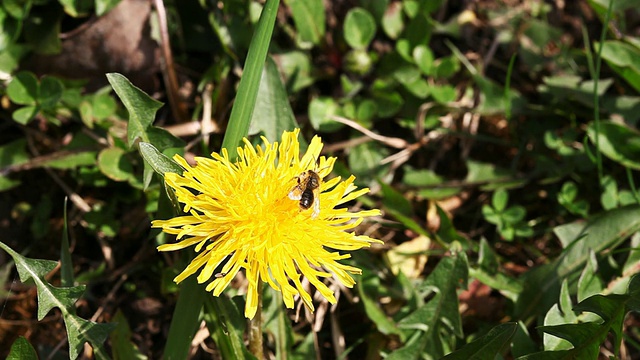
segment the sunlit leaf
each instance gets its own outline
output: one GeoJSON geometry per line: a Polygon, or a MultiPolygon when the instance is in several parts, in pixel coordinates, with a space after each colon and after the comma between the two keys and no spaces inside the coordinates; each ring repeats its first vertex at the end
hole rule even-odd
{"type": "Polygon", "coordinates": [[[38,94],[38,89],[39,85],[37,79],[33,73],[24,71],[16,74],[7,87],[6,92],[10,99],[17,104],[24,105],[35,105],[38,94]]]}
{"type": "Polygon", "coordinates": [[[322,0],[285,0],[285,3],[291,8],[291,12],[300,38],[303,42],[309,42],[317,45],[320,43],[325,33],[325,10],[322,0]]]}
{"type": "Polygon", "coordinates": [[[275,64],[272,59],[267,58],[260,82],[259,93],[255,106],[255,110],[252,116],[249,134],[256,134],[262,131],[268,140],[274,141],[279,138],[285,130],[289,131],[296,127],[296,123],[294,115],[290,105],[288,96],[284,87],[280,79],[280,75],[275,64]]]}
{"type": "Polygon", "coordinates": [[[598,144],[600,150],[604,155],[617,162],[625,166],[635,169],[640,169],[640,138],[640,132],[625,125],[604,121],[599,124],[599,132],[596,132],[596,127],[595,123],[591,123],[587,131],[590,139],[593,144],[598,144]]]}
{"type": "Polygon", "coordinates": [[[27,339],[22,336],[19,336],[12,345],[9,353],[6,360],[39,360],[36,352],[32,345],[28,341],[27,339]]]}
{"type": "Polygon", "coordinates": [[[125,151],[116,147],[108,148],[101,151],[98,157],[98,165],[101,171],[108,177],[116,181],[126,181],[133,177],[133,167],[130,161],[127,159],[125,151]]]}
{"type": "Polygon", "coordinates": [[[82,319],[75,315],[75,303],[84,291],[84,286],[66,287],[54,287],[44,279],[58,264],[54,261],[25,258],[0,241],[0,248],[4,249],[14,260],[20,279],[24,283],[34,283],[37,289],[38,305],[38,319],[42,320],[54,307],[59,308],[62,314],[67,332],[71,359],[77,359],[86,341],[90,343],[96,353],[102,356],[104,351],[102,345],[114,325],[108,324],[100,324],[82,319]]]}
{"type": "Polygon", "coordinates": [[[344,21],[344,34],[345,40],[352,48],[359,49],[366,48],[373,39],[376,32],[376,25],[375,20],[369,12],[362,8],[352,8],[347,14],[344,21]]]}
{"type": "Polygon", "coordinates": [[[400,321],[397,325],[403,329],[417,329],[421,333],[403,347],[391,353],[387,359],[418,359],[424,349],[429,349],[429,353],[438,359],[444,356],[440,333],[444,332],[457,337],[462,337],[462,323],[458,309],[457,288],[466,288],[468,273],[468,262],[463,252],[456,256],[443,258],[423,284],[418,287],[418,291],[425,294],[433,292],[435,294],[428,301],[400,321]]]}
{"type": "Polygon", "coordinates": [[[147,134],[147,130],[153,122],[157,111],[163,104],[152,98],[135,86],[127,79],[123,75],[116,73],[110,73],[106,75],[109,82],[129,113],[129,120],[127,134],[128,145],[132,147],[138,138],[146,142],[150,141],[147,134]]]}

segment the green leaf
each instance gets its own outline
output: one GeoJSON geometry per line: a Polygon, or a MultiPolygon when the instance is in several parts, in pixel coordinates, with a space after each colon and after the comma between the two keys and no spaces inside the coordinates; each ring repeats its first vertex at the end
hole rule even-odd
{"type": "Polygon", "coordinates": [[[144,360],[148,358],[141,353],[135,344],[131,340],[132,333],[128,323],[127,319],[119,308],[112,320],[117,326],[111,334],[110,339],[111,346],[114,359],[135,359],[144,360]]]}
{"type": "Polygon", "coordinates": [[[501,225],[502,223],[502,219],[500,215],[492,206],[486,204],[482,206],[481,211],[484,218],[489,222],[496,225],[501,225]]]}
{"type": "Polygon", "coordinates": [[[0,168],[4,168],[12,166],[16,166],[27,163],[30,157],[26,150],[26,138],[21,138],[4,145],[0,146],[0,168]]]}
{"type": "Polygon", "coordinates": [[[29,1],[21,0],[4,0],[2,3],[4,10],[12,17],[19,20],[23,20],[27,16],[32,5],[32,1],[28,0],[29,1]]]}
{"type": "Polygon", "coordinates": [[[388,167],[387,165],[381,165],[380,163],[388,154],[387,148],[382,148],[374,142],[366,142],[351,148],[348,156],[348,160],[350,172],[356,176],[358,182],[365,183],[381,177],[388,167]]]}
{"type": "Polygon", "coordinates": [[[433,171],[420,169],[421,170],[416,170],[409,167],[405,166],[403,181],[406,185],[419,188],[418,192],[420,196],[430,199],[441,199],[453,196],[461,191],[461,188],[457,187],[446,186],[438,187],[444,183],[445,183],[445,179],[437,174],[433,171]]]}
{"type": "Polygon", "coordinates": [[[22,105],[35,105],[38,97],[38,81],[36,77],[32,72],[22,71],[15,75],[7,87],[7,94],[12,102],[22,105]]]}
{"type": "MultiPolygon", "coordinates": [[[[559,300],[559,302],[551,307],[545,316],[544,321],[544,326],[550,326],[571,323],[577,323],[577,315],[572,311],[573,305],[569,291],[568,282],[565,278],[562,283],[559,300]]],[[[562,350],[569,349],[572,347],[571,343],[563,339],[545,333],[543,336],[544,350],[562,350]]]]}
{"type": "Polygon", "coordinates": [[[533,341],[526,326],[523,322],[519,321],[518,324],[518,328],[512,340],[511,353],[513,357],[518,357],[523,355],[535,352],[539,350],[538,344],[533,341]]]}
{"type": "MultiPolygon", "coordinates": [[[[21,59],[28,51],[27,46],[23,44],[9,44],[7,48],[0,50],[0,71],[7,73],[13,73],[18,67],[19,63],[21,59]]],[[[2,49],[3,35],[8,35],[0,33],[0,49],[2,49]]],[[[0,18],[0,27],[3,21],[0,18]]]]}
{"type": "MultiPolygon", "coordinates": [[[[575,346],[571,349],[555,351],[547,351],[535,353],[518,358],[518,360],[567,359],[597,359],[601,342],[599,338],[591,338],[591,336],[603,336],[602,326],[594,323],[585,323],[583,324],[564,324],[552,326],[547,326],[539,327],[538,329],[555,336],[565,339],[570,342],[580,346],[575,346]]],[[[606,337],[607,332],[605,329],[604,334],[606,337]]]]}
{"type": "Polygon", "coordinates": [[[633,273],[636,266],[640,269],[640,233],[637,233],[632,236],[630,245],[630,249],[628,257],[624,264],[623,269],[623,273],[629,273],[627,274],[633,273]]]}
{"type": "Polygon", "coordinates": [[[470,343],[458,350],[444,357],[443,360],[477,360],[498,358],[502,351],[504,349],[509,345],[517,330],[518,324],[514,322],[497,325],[486,334],[470,343]]]}
{"type": "Polygon", "coordinates": [[[382,202],[385,207],[403,215],[408,217],[412,216],[413,210],[410,202],[404,196],[404,195],[390,186],[382,182],[379,182],[382,192],[382,202]]]}
{"type": "MultiPolygon", "coordinates": [[[[480,162],[471,160],[467,160],[467,164],[468,172],[465,181],[470,183],[499,182],[509,178],[511,174],[508,170],[500,168],[493,164],[480,162]]],[[[482,190],[487,190],[491,188],[490,186],[485,186],[482,190]]],[[[504,187],[504,184],[500,184],[500,187],[504,187]]]]}
{"type": "Polygon", "coordinates": [[[183,140],[178,138],[173,135],[168,131],[162,128],[151,126],[147,131],[147,135],[149,139],[149,143],[153,144],[156,148],[162,149],[163,152],[170,151],[173,149],[179,149],[180,154],[184,148],[185,144],[183,140]]]}
{"type": "Polygon", "coordinates": [[[0,53],[2,53],[8,48],[12,46],[16,38],[20,35],[21,27],[21,23],[8,14],[7,13],[4,8],[0,7],[0,53]]]}
{"type": "Polygon", "coordinates": [[[426,46],[421,44],[417,46],[413,49],[412,55],[413,59],[418,67],[422,72],[423,74],[427,75],[431,75],[433,66],[434,58],[432,51],[426,46]]]}
{"type": "Polygon", "coordinates": [[[633,0],[588,0],[589,4],[595,8],[598,12],[602,13],[606,13],[607,10],[610,4],[613,12],[618,12],[637,7],[637,3],[633,0]]]}
{"type": "Polygon", "coordinates": [[[509,106],[509,108],[513,105],[507,105],[507,101],[513,101],[510,99],[516,97],[517,93],[514,89],[510,89],[511,98],[507,98],[504,95],[504,89],[502,85],[496,83],[490,79],[479,75],[475,75],[474,80],[480,89],[480,102],[478,106],[478,111],[482,114],[489,114],[504,113],[509,106]]]}
{"type": "MultiPolygon", "coordinates": [[[[292,348],[294,341],[294,335],[292,323],[288,317],[288,313],[283,305],[283,299],[281,292],[277,291],[269,286],[266,286],[263,299],[263,329],[267,332],[273,334],[275,345],[275,349],[276,359],[298,359],[293,353],[292,348]]],[[[309,349],[302,350],[308,353],[309,349]]],[[[300,360],[304,360],[306,358],[300,358],[300,360]]]]}
{"type": "Polygon", "coordinates": [[[495,191],[492,197],[492,204],[494,208],[497,212],[501,212],[505,210],[508,202],[508,194],[506,190],[502,189],[497,189],[499,190],[495,191]]]}
{"type": "Polygon", "coordinates": [[[367,317],[376,325],[378,331],[385,335],[396,334],[402,339],[405,338],[403,334],[398,328],[395,323],[388,318],[384,311],[380,308],[378,300],[375,295],[380,286],[380,279],[377,275],[370,271],[363,269],[363,275],[355,277],[358,291],[362,300],[367,317]]]}
{"type": "Polygon", "coordinates": [[[425,79],[417,78],[413,81],[404,83],[404,87],[413,95],[420,99],[425,99],[430,93],[430,88],[428,83],[425,79]]]}
{"type": "Polygon", "coordinates": [[[104,119],[114,114],[117,109],[117,104],[113,97],[108,93],[97,93],[92,97],[91,102],[93,116],[99,120],[104,119]]]}
{"type": "Polygon", "coordinates": [[[246,325],[246,321],[237,304],[226,296],[214,297],[208,295],[205,301],[205,320],[212,336],[221,353],[221,358],[226,359],[256,359],[247,349],[244,345],[243,335],[246,325]]]}
{"type": "Polygon", "coordinates": [[[563,184],[562,189],[558,192],[557,197],[558,202],[568,210],[572,213],[582,216],[586,218],[588,214],[589,204],[584,200],[577,200],[578,190],[577,186],[572,182],[568,181],[563,184]]]}
{"type": "Polygon", "coordinates": [[[499,290],[503,295],[513,301],[517,300],[517,296],[522,290],[522,286],[521,281],[506,274],[500,271],[499,263],[497,256],[486,239],[481,238],[478,259],[478,268],[469,268],[469,276],[477,279],[493,289],[499,290]]]}
{"type": "Polygon", "coordinates": [[[422,80],[422,75],[418,67],[412,64],[402,64],[395,69],[392,74],[395,79],[400,83],[406,87],[418,81],[422,80]]]}
{"type": "Polygon", "coordinates": [[[369,128],[371,124],[375,118],[377,114],[377,105],[374,101],[369,99],[365,99],[360,102],[357,106],[356,118],[359,123],[364,125],[369,128]]]}
{"type": "Polygon", "coordinates": [[[377,23],[381,22],[383,17],[389,6],[390,0],[371,0],[367,1],[359,1],[360,5],[368,11],[375,19],[377,23]]]}
{"type": "Polygon", "coordinates": [[[161,153],[151,144],[143,142],[139,142],[139,150],[142,156],[147,163],[150,164],[154,171],[160,175],[164,177],[164,174],[168,172],[182,174],[184,170],[181,166],[165,155],[161,153]]]}
{"type": "Polygon", "coordinates": [[[601,189],[602,189],[600,197],[601,203],[605,210],[610,210],[618,206],[618,193],[619,195],[618,186],[616,180],[612,176],[606,175],[601,178],[601,189]]]}
{"type": "Polygon", "coordinates": [[[12,345],[9,353],[6,360],[38,360],[37,354],[35,350],[25,337],[19,336],[12,345]]]}
{"type": "Polygon", "coordinates": [[[310,123],[317,132],[333,132],[343,127],[344,125],[333,120],[331,117],[335,115],[340,115],[341,113],[339,106],[334,99],[327,97],[318,97],[311,100],[308,110],[310,123]]]}
{"type": "Polygon", "coordinates": [[[89,11],[93,9],[93,2],[89,2],[80,0],[59,0],[60,4],[63,5],[65,12],[72,17],[78,17],[82,15],[87,15],[89,11]]]}
{"type": "Polygon", "coordinates": [[[615,40],[612,40],[603,42],[601,55],[604,60],[633,87],[634,87],[636,91],[640,91],[640,49],[623,42],[615,40]]]}
{"type": "Polygon", "coordinates": [[[74,282],[73,265],[71,258],[68,231],[67,206],[67,198],[65,198],[63,214],[63,221],[64,219],[60,254],[61,264],[60,270],[61,272],[61,285],[67,287],[73,286],[74,282]]]}
{"type": "Polygon", "coordinates": [[[637,273],[632,275],[631,279],[630,279],[627,292],[631,297],[627,303],[627,308],[631,311],[640,312],[640,277],[637,273]]]}
{"type": "MultiPolygon", "coordinates": [[[[42,285],[39,289],[38,294],[38,320],[42,320],[50,310],[56,307],[69,309],[73,308],[74,304],[84,291],[86,287],[82,286],[56,288],[45,282],[42,282],[42,285]]],[[[21,273],[30,277],[37,274],[35,270],[29,269],[29,265],[33,265],[37,264],[33,262],[27,265],[21,264],[16,260],[16,265],[20,274],[21,273]]],[[[37,280],[35,285],[38,285],[37,280]]]]}
{"type": "Polygon", "coordinates": [[[22,183],[18,180],[13,180],[5,176],[0,176],[0,192],[9,190],[14,188],[20,185],[22,183]]]}
{"type": "Polygon", "coordinates": [[[582,272],[578,281],[578,285],[577,298],[579,302],[593,295],[601,293],[604,289],[604,284],[598,276],[598,264],[595,253],[590,250],[589,253],[589,257],[587,263],[582,272]]]}
{"type": "Polygon", "coordinates": [[[385,33],[389,38],[393,39],[397,39],[402,32],[404,28],[404,24],[402,8],[402,2],[392,2],[384,13],[382,20],[382,27],[385,33]]]}
{"type": "Polygon", "coordinates": [[[391,353],[386,359],[418,359],[424,349],[429,349],[429,354],[436,359],[444,356],[441,340],[442,333],[447,333],[459,337],[463,337],[462,324],[458,308],[457,288],[466,288],[468,277],[468,263],[465,253],[460,253],[456,256],[443,258],[423,284],[419,285],[418,291],[426,295],[433,293],[432,298],[425,304],[419,307],[399,322],[398,327],[405,329],[415,329],[421,331],[420,335],[416,336],[413,341],[409,341],[405,346],[391,353]]]}
{"type": "Polygon", "coordinates": [[[434,66],[435,70],[434,77],[442,79],[447,79],[451,77],[460,70],[460,62],[453,56],[446,57],[441,58],[434,62],[434,66]]]}
{"type": "Polygon", "coordinates": [[[524,219],[526,215],[526,211],[524,207],[518,205],[509,208],[505,210],[501,213],[502,218],[505,222],[505,223],[514,225],[524,219]]]}
{"type": "Polygon", "coordinates": [[[302,341],[292,352],[289,357],[284,358],[290,360],[304,360],[316,358],[317,359],[319,357],[316,352],[316,347],[314,343],[314,338],[315,336],[313,332],[309,332],[302,341]]]}
{"type": "Polygon", "coordinates": [[[377,90],[372,93],[372,97],[376,102],[378,106],[378,114],[380,118],[387,118],[393,116],[398,113],[404,104],[404,100],[402,96],[396,91],[381,91],[377,90]]]}
{"type": "Polygon", "coordinates": [[[302,51],[296,50],[278,54],[273,56],[279,68],[286,80],[286,89],[289,93],[294,94],[303,89],[312,85],[315,81],[312,71],[314,70],[312,66],[310,55],[302,51]]]}
{"type": "Polygon", "coordinates": [[[625,125],[605,121],[601,121],[599,127],[599,133],[596,132],[595,123],[593,122],[588,126],[587,133],[592,143],[598,143],[600,151],[606,156],[612,160],[617,162],[625,166],[638,170],[640,169],[640,136],[640,132],[625,125]]]}
{"type": "Polygon", "coordinates": [[[72,152],[66,153],[60,156],[55,158],[49,159],[38,164],[39,167],[48,167],[58,169],[71,169],[87,165],[96,165],[96,152],[90,151],[84,152],[72,152]]]}
{"type": "Polygon", "coordinates": [[[350,10],[345,17],[343,29],[345,39],[348,45],[355,49],[365,49],[374,38],[376,31],[376,25],[375,20],[371,14],[365,9],[356,7],[350,10]]]}
{"type": "MultiPolygon", "coordinates": [[[[432,21],[428,15],[423,12],[419,12],[414,16],[408,15],[412,18],[405,27],[402,37],[408,41],[410,50],[421,44],[429,44],[433,30],[432,21]]],[[[425,2],[419,5],[424,7],[425,2]]],[[[408,12],[405,6],[405,12],[408,12]]]]}
{"type": "Polygon", "coordinates": [[[536,314],[545,313],[556,300],[563,280],[576,281],[580,271],[584,268],[589,257],[590,249],[599,255],[603,250],[612,251],[630,235],[640,230],[640,206],[635,205],[614,209],[592,218],[586,224],[582,221],[557,227],[553,230],[566,248],[560,256],[550,264],[541,266],[527,273],[524,280],[524,289],[518,299],[514,312],[515,318],[526,319],[536,314]]]}
{"type": "Polygon", "coordinates": [[[134,85],[122,75],[117,73],[109,73],[106,75],[109,82],[124,105],[129,113],[129,120],[127,132],[127,138],[129,147],[133,147],[137,139],[147,142],[150,142],[147,132],[154,120],[156,112],[164,104],[150,97],[144,92],[134,85]]]}
{"type": "Polygon", "coordinates": [[[93,109],[91,103],[87,101],[82,101],[78,106],[78,111],[80,115],[82,121],[88,128],[93,129],[94,127],[94,122],[93,109]]]}
{"type": "Polygon", "coordinates": [[[237,96],[231,112],[228,126],[221,146],[227,150],[231,159],[235,159],[237,155],[237,147],[248,132],[259,89],[261,76],[264,66],[274,26],[278,8],[279,0],[267,0],[263,9],[252,39],[238,89],[237,96]]]}
{"type": "MultiPolygon", "coordinates": [[[[414,61],[412,54],[412,45],[407,39],[401,38],[396,42],[395,47],[397,54],[408,63],[413,63],[414,61]]],[[[396,59],[392,58],[394,63],[400,64],[401,62],[396,59]]]]}
{"type": "Polygon", "coordinates": [[[61,81],[56,78],[49,76],[42,77],[40,82],[38,96],[37,100],[39,105],[44,109],[50,109],[55,107],[62,96],[64,88],[61,81]]]}
{"type": "Polygon", "coordinates": [[[179,297],[173,315],[165,347],[164,356],[165,359],[187,359],[192,340],[201,321],[200,314],[207,297],[212,297],[207,293],[202,285],[198,284],[195,276],[191,276],[184,280],[180,285],[179,297]]]}
{"type": "Polygon", "coordinates": [[[340,81],[342,90],[345,95],[344,98],[350,100],[354,98],[363,88],[363,83],[357,79],[353,79],[345,74],[340,75],[340,81]]]}
{"type": "Polygon", "coordinates": [[[574,324],[564,324],[539,327],[544,332],[568,341],[573,345],[572,349],[557,351],[548,351],[532,354],[518,359],[547,359],[551,358],[578,359],[597,358],[602,344],[608,336],[609,332],[613,332],[614,355],[618,355],[622,333],[623,322],[626,312],[626,304],[630,299],[629,295],[595,295],[588,298],[577,305],[573,310],[580,311],[585,311],[597,314],[603,321],[574,324]]]}
{"type": "Polygon", "coordinates": [[[430,93],[433,98],[437,102],[441,104],[446,104],[455,100],[457,95],[456,89],[450,85],[435,85],[430,87],[430,93]]]}
{"type": "Polygon", "coordinates": [[[256,134],[262,131],[268,140],[274,141],[280,138],[284,131],[293,129],[297,126],[293,112],[290,105],[287,93],[280,79],[280,75],[276,65],[271,58],[267,58],[260,83],[259,93],[250,125],[249,134],[256,134]]]}
{"type": "Polygon", "coordinates": [[[30,105],[19,109],[13,112],[12,117],[15,121],[22,125],[26,125],[29,121],[35,117],[39,111],[39,107],[30,105]]]}
{"type": "Polygon", "coordinates": [[[86,341],[92,345],[96,354],[101,356],[105,353],[102,345],[112,328],[112,324],[100,324],[85,320],[75,315],[75,303],[84,290],[84,286],[58,288],[51,285],[45,280],[45,276],[51,272],[57,265],[55,261],[26,258],[14,251],[4,243],[0,242],[0,248],[4,249],[14,260],[20,279],[23,283],[32,282],[36,284],[38,303],[38,319],[42,320],[50,310],[56,307],[60,309],[66,326],[69,345],[70,359],[77,359],[86,341]]]}
{"type": "Polygon", "coordinates": [[[105,14],[119,3],[120,3],[121,0],[95,0],[95,14],[99,17],[105,14]]]}
{"type": "Polygon", "coordinates": [[[115,326],[115,324],[101,324],[86,320],[71,314],[65,318],[65,323],[69,341],[69,346],[70,358],[73,359],[77,358],[84,349],[84,342],[90,342],[94,350],[94,355],[96,359],[108,359],[107,352],[102,346],[115,326]]]}
{"type": "Polygon", "coordinates": [[[301,41],[312,43],[316,45],[320,43],[325,33],[325,10],[322,0],[285,0],[286,4],[291,8],[291,13],[295,24],[298,31],[298,35],[301,41]]]}
{"type": "Polygon", "coordinates": [[[98,157],[98,166],[103,174],[115,181],[126,181],[134,177],[132,164],[126,157],[125,151],[120,148],[112,147],[113,148],[108,148],[101,151],[98,157]]]}

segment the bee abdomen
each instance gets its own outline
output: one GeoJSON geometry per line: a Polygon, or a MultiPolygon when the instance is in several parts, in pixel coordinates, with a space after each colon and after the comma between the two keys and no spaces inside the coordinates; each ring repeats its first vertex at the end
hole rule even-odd
{"type": "Polygon", "coordinates": [[[309,209],[314,202],[314,196],[313,191],[308,188],[306,189],[305,189],[301,195],[301,196],[299,204],[301,208],[306,209],[304,210],[309,209]]]}

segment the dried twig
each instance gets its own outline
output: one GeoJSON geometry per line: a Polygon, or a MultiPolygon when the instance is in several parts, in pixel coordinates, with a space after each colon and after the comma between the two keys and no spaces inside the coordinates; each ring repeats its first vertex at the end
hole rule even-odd
{"type": "Polygon", "coordinates": [[[167,94],[173,115],[178,123],[186,122],[188,119],[187,109],[185,103],[181,101],[178,92],[179,86],[175,69],[170,43],[167,24],[167,20],[165,8],[162,0],[154,0],[153,2],[157,12],[161,43],[162,57],[161,62],[163,77],[167,90],[167,94]]]}
{"type": "Polygon", "coordinates": [[[212,119],[212,100],[213,84],[208,82],[205,86],[202,96],[203,106],[201,125],[201,134],[203,138],[204,143],[208,148],[209,142],[209,134],[219,132],[220,130],[218,126],[212,119]]]}
{"type": "Polygon", "coordinates": [[[383,136],[375,133],[365,128],[356,122],[339,116],[333,116],[330,118],[333,120],[342,123],[355,129],[359,131],[365,135],[386,145],[392,147],[396,148],[401,149],[405,148],[409,143],[405,140],[400,138],[390,137],[383,136]]]}

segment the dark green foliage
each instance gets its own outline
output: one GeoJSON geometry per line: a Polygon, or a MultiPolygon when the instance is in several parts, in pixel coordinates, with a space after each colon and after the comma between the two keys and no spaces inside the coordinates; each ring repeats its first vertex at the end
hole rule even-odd
{"type": "MultiPolygon", "coordinates": [[[[3,118],[0,147],[0,231],[7,232],[0,245],[13,261],[1,268],[3,320],[34,322],[27,341],[24,326],[2,343],[0,355],[13,359],[43,359],[64,337],[51,335],[65,322],[67,344],[60,351],[75,359],[88,341],[96,358],[185,358],[192,352],[201,357],[252,358],[245,345],[244,279],[239,278],[218,298],[211,297],[193,277],[178,286],[172,280],[193,256],[193,251],[159,255],[154,248],[173,239],[148,227],[150,220],[168,218],[183,211],[172,190],[164,186],[164,174],[184,171],[171,157],[179,153],[189,161],[225,147],[232,158],[242,138],[277,140],[283,131],[299,127],[303,144],[318,133],[323,139],[327,156],[338,157],[333,176],[356,176],[357,185],[371,188],[371,194],[343,206],[382,209],[384,217],[362,224],[358,231],[385,240],[384,246],[356,253],[343,261],[362,270],[353,289],[340,288],[330,277],[326,280],[339,299],[334,305],[315,293],[316,313],[285,310],[279,293],[264,289],[265,352],[278,359],[336,358],[443,359],[589,359],[609,355],[638,357],[640,292],[640,194],[636,183],[640,166],[640,39],[636,36],[637,4],[632,0],[590,0],[580,4],[543,1],[505,2],[466,2],[391,0],[332,2],[317,0],[277,0],[165,1],[171,47],[180,88],[161,83],[170,74],[164,63],[152,74],[150,89],[110,69],[100,88],[87,87],[87,82],[29,69],[30,56],[59,54],[72,39],[119,4],[118,0],[6,0],[0,6],[0,91],[3,118]],[[35,286],[31,307],[12,298],[11,269],[25,285],[35,286]],[[171,117],[172,92],[189,112],[185,123],[171,117]],[[66,195],[70,213],[60,211],[66,195]],[[139,304],[158,304],[156,313],[139,304]],[[35,323],[59,314],[62,319],[35,323]],[[88,320],[95,313],[103,314],[95,322],[88,320]]],[[[156,11],[143,27],[156,36],[156,11]]],[[[22,297],[30,296],[27,286],[18,288],[22,297]]],[[[103,59],[128,57],[105,52],[103,59]]]]}

